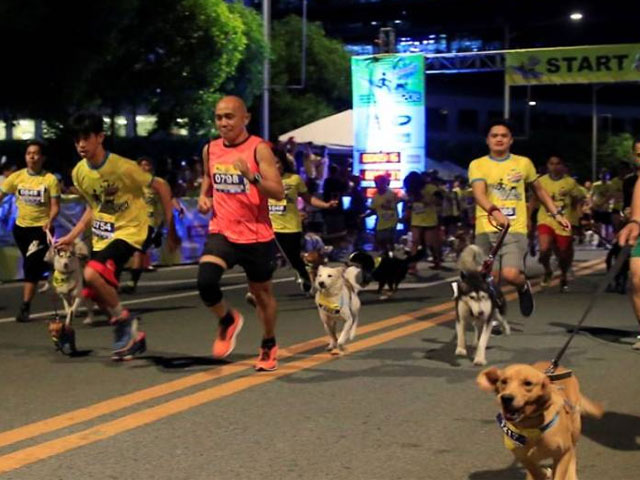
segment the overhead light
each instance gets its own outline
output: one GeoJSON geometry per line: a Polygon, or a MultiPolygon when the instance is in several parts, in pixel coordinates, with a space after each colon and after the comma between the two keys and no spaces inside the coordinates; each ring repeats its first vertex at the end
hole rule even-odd
{"type": "Polygon", "coordinates": [[[395,20],[394,23],[397,24],[401,24],[402,22],[402,20],[395,20]]]}
{"type": "Polygon", "coordinates": [[[374,26],[379,24],[378,23],[377,21],[376,21],[371,21],[370,24],[374,26]]]}
{"type": "Polygon", "coordinates": [[[573,21],[579,21],[583,19],[583,14],[579,12],[573,12],[572,14],[571,12],[570,19],[573,21]]]}
{"type": "Polygon", "coordinates": [[[532,100],[530,101],[528,101],[528,105],[531,106],[536,106],[537,104],[537,102],[532,100]]]}

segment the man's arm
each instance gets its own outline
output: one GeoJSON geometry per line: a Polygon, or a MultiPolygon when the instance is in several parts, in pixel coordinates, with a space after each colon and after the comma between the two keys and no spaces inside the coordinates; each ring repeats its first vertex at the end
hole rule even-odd
{"type": "Polygon", "coordinates": [[[58,216],[60,208],[60,201],[59,197],[50,197],[50,204],[49,217],[47,222],[42,229],[49,231],[56,217],[58,216]]]}
{"type": "Polygon", "coordinates": [[[566,230],[570,230],[571,228],[570,222],[561,214],[559,213],[557,208],[553,201],[549,195],[537,179],[530,183],[536,196],[554,219],[566,230]]]}
{"type": "Polygon", "coordinates": [[[71,231],[66,235],[60,238],[56,243],[56,245],[72,245],[75,239],[82,234],[90,223],[92,219],[92,210],[89,204],[87,202],[84,212],[82,216],[71,231]]]}
{"type": "MultiPolygon", "coordinates": [[[[282,200],[286,197],[280,174],[276,165],[276,160],[271,150],[266,143],[260,143],[256,150],[256,154],[259,171],[261,176],[261,180],[257,185],[258,190],[268,197],[277,200],[282,200]]],[[[239,157],[234,164],[235,168],[250,182],[254,182],[255,176],[250,170],[245,160],[239,157]]]]}
{"type": "Polygon", "coordinates": [[[165,224],[169,229],[173,220],[173,214],[172,195],[171,190],[167,182],[162,179],[158,177],[154,177],[150,185],[150,186],[158,195],[160,199],[164,213],[165,224]]]}
{"type": "Polygon", "coordinates": [[[640,231],[640,182],[636,181],[631,204],[631,217],[626,226],[622,229],[618,235],[618,241],[620,245],[629,245],[634,246],[637,242],[640,231]]]}
{"type": "Polygon", "coordinates": [[[211,177],[209,171],[209,163],[208,159],[209,143],[203,147],[202,153],[203,167],[203,177],[201,185],[200,194],[198,200],[198,205],[197,207],[199,212],[205,214],[211,210],[212,206],[212,190],[211,177]]]}
{"type": "Polygon", "coordinates": [[[492,217],[500,227],[505,227],[509,224],[509,220],[507,218],[488,198],[486,192],[486,182],[483,180],[477,180],[472,182],[472,190],[475,203],[488,213],[488,215],[492,217]]]}

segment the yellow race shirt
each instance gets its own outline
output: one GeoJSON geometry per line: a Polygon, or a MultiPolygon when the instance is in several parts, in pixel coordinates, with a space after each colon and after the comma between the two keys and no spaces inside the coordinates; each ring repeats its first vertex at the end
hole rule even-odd
{"type": "Polygon", "coordinates": [[[299,194],[307,193],[307,187],[299,175],[290,173],[285,173],[282,177],[282,181],[285,191],[285,198],[280,201],[272,199],[268,200],[269,215],[274,232],[283,233],[296,233],[302,231],[302,224],[299,209],[298,211],[297,202],[299,194]]]}
{"type": "Polygon", "coordinates": [[[577,193],[577,197],[574,197],[574,201],[571,204],[569,209],[567,213],[569,220],[572,226],[579,226],[583,211],[582,212],[583,205],[582,200],[587,198],[588,194],[588,190],[584,187],[578,184],[576,186],[577,193]]]}
{"type": "MultiPolygon", "coordinates": [[[[143,187],[144,196],[144,200],[147,207],[147,215],[149,219],[149,225],[155,229],[157,229],[164,220],[163,207],[159,196],[155,190],[149,186],[143,187]]],[[[163,179],[156,177],[160,181],[166,183],[163,179]]]]}
{"type": "Polygon", "coordinates": [[[51,198],[58,198],[60,195],[60,187],[57,178],[52,174],[44,170],[37,174],[31,173],[26,167],[11,174],[2,185],[1,191],[6,194],[15,194],[18,212],[16,224],[22,227],[30,227],[43,226],[48,222],[51,203],[51,198]]]}
{"type": "Polygon", "coordinates": [[[618,177],[615,177],[609,181],[609,189],[611,197],[613,199],[613,203],[612,210],[622,211],[623,207],[623,180],[618,177]]]}
{"type": "MultiPolygon", "coordinates": [[[[544,174],[539,180],[544,188],[547,192],[558,209],[565,215],[570,217],[570,213],[573,208],[573,203],[580,198],[581,194],[576,181],[570,177],[565,175],[555,181],[549,174],[544,174]]],[[[570,236],[571,232],[566,230],[552,217],[543,205],[538,209],[537,220],[537,224],[544,224],[552,228],[556,234],[564,236],[570,236]]]]}
{"type": "Polygon", "coordinates": [[[592,203],[592,209],[599,211],[609,211],[609,200],[611,199],[612,195],[610,183],[603,183],[602,181],[598,181],[593,183],[591,191],[592,203]]]}
{"type": "Polygon", "coordinates": [[[73,183],[92,209],[92,226],[93,250],[100,251],[115,239],[121,239],[135,247],[141,248],[147,235],[149,223],[143,188],[149,186],[154,178],[151,174],[143,171],[135,162],[109,152],[100,167],[92,167],[86,159],[81,160],[72,171],[73,183]]]}
{"type": "MultiPolygon", "coordinates": [[[[511,225],[509,232],[527,234],[527,212],[525,196],[525,190],[526,184],[535,181],[537,177],[535,167],[529,158],[522,156],[511,154],[506,158],[502,160],[495,160],[488,156],[481,157],[472,161],[469,167],[468,177],[471,184],[477,181],[485,181],[487,188],[487,198],[502,211],[509,220],[511,225]]],[[[476,234],[497,232],[489,222],[487,213],[480,206],[476,206],[476,234]]]]}
{"type": "Polygon", "coordinates": [[[427,184],[421,192],[421,201],[413,201],[411,212],[411,226],[422,227],[434,227],[438,225],[438,222],[435,193],[441,190],[435,185],[431,184],[427,184]]]}
{"type": "Polygon", "coordinates": [[[398,222],[397,206],[398,200],[394,191],[389,189],[383,194],[376,193],[373,198],[370,208],[376,212],[377,218],[376,230],[380,230],[395,229],[398,222]]]}

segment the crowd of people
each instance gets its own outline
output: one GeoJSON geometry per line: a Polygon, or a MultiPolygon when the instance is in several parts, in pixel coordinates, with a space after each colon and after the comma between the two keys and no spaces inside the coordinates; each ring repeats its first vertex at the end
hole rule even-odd
{"type": "MultiPolygon", "coordinates": [[[[571,176],[563,156],[555,153],[548,155],[545,174],[539,176],[531,159],[511,153],[513,138],[508,122],[494,121],[486,131],[487,154],[470,162],[468,176],[443,180],[437,171],[412,172],[403,180],[403,188],[392,189],[390,175],[378,175],[368,198],[357,176],[350,175],[347,165],[331,164],[325,150],[317,151],[310,144],[296,145],[293,138],[275,146],[248,132],[249,115],[243,100],[227,95],[216,106],[215,123],[221,137],[204,145],[198,170],[185,181],[199,187],[198,210],[212,216],[198,270],[197,285],[201,298],[220,324],[211,351],[217,359],[230,355],[244,322],[241,313],[226,303],[219,285],[224,272],[238,264],[247,274],[250,301],[255,307],[264,332],[255,369],[268,371],[277,369],[277,344],[275,336],[277,305],[271,283],[279,254],[297,271],[302,291],[309,293],[313,287],[300,253],[328,242],[337,253],[368,247],[382,254],[392,251],[396,242],[406,242],[414,252],[423,247],[434,269],[440,269],[447,256],[456,257],[467,243],[475,243],[488,255],[501,229],[510,228],[495,263],[495,276],[517,288],[522,316],[532,315],[534,303],[524,265],[526,254],[536,255],[544,270],[543,287],[552,280],[551,255],[557,256],[561,291],[567,291],[574,241],[609,248],[622,228],[621,243],[634,243],[640,232],[640,192],[634,191],[640,160],[640,141],[634,143],[632,173],[621,165],[613,178],[603,170],[598,181],[581,185],[571,176]],[[364,220],[375,215],[375,236],[369,242],[364,220]]],[[[105,150],[102,117],[92,113],[79,113],[69,121],[80,160],[72,171],[73,190],[87,202],[83,216],[69,232],[55,241],[55,248],[68,248],[87,231],[91,232],[92,255],[84,270],[85,294],[107,312],[115,333],[112,358],[124,361],[145,350],[145,335],[119,299],[120,274],[133,257],[131,289],[135,289],[142,270],[142,256],[151,245],[161,243],[162,225],[168,228],[170,244],[179,241],[172,229],[174,212],[183,210],[167,182],[153,175],[154,162],[146,156],[135,162],[105,150]]],[[[0,196],[15,194],[19,212],[13,234],[24,259],[23,302],[15,320],[27,322],[36,286],[48,269],[42,258],[54,239],[53,222],[59,211],[60,181],[45,169],[45,144],[30,140],[25,155],[26,169],[3,172],[0,196]]],[[[634,305],[640,319],[640,250],[635,248],[631,265],[634,305]]],[[[415,264],[410,272],[418,274],[415,264]]]]}

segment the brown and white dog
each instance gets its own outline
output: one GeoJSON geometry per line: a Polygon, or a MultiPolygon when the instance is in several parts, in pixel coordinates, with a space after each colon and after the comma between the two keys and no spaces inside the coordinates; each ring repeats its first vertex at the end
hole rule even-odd
{"type": "Polygon", "coordinates": [[[502,411],[496,418],[502,431],[505,445],[522,464],[527,471],[527,480],[577,480],[576,445],[581,432],[581,414],[599,418],[603,415],[603,408],[580,393],[578,380],[568,369],[559,367],[554,375],[558,379],[552,381],[544,372],[549,362],[539,362],[533,365],[519,364],[511,365],[501,370],[495,367],[483,370],[477,377],[477,384],[484,391],[495,392],[502,411]],[[545,459],[553,459],[552,469],[542,468],[538,463],[545,459]]]}

